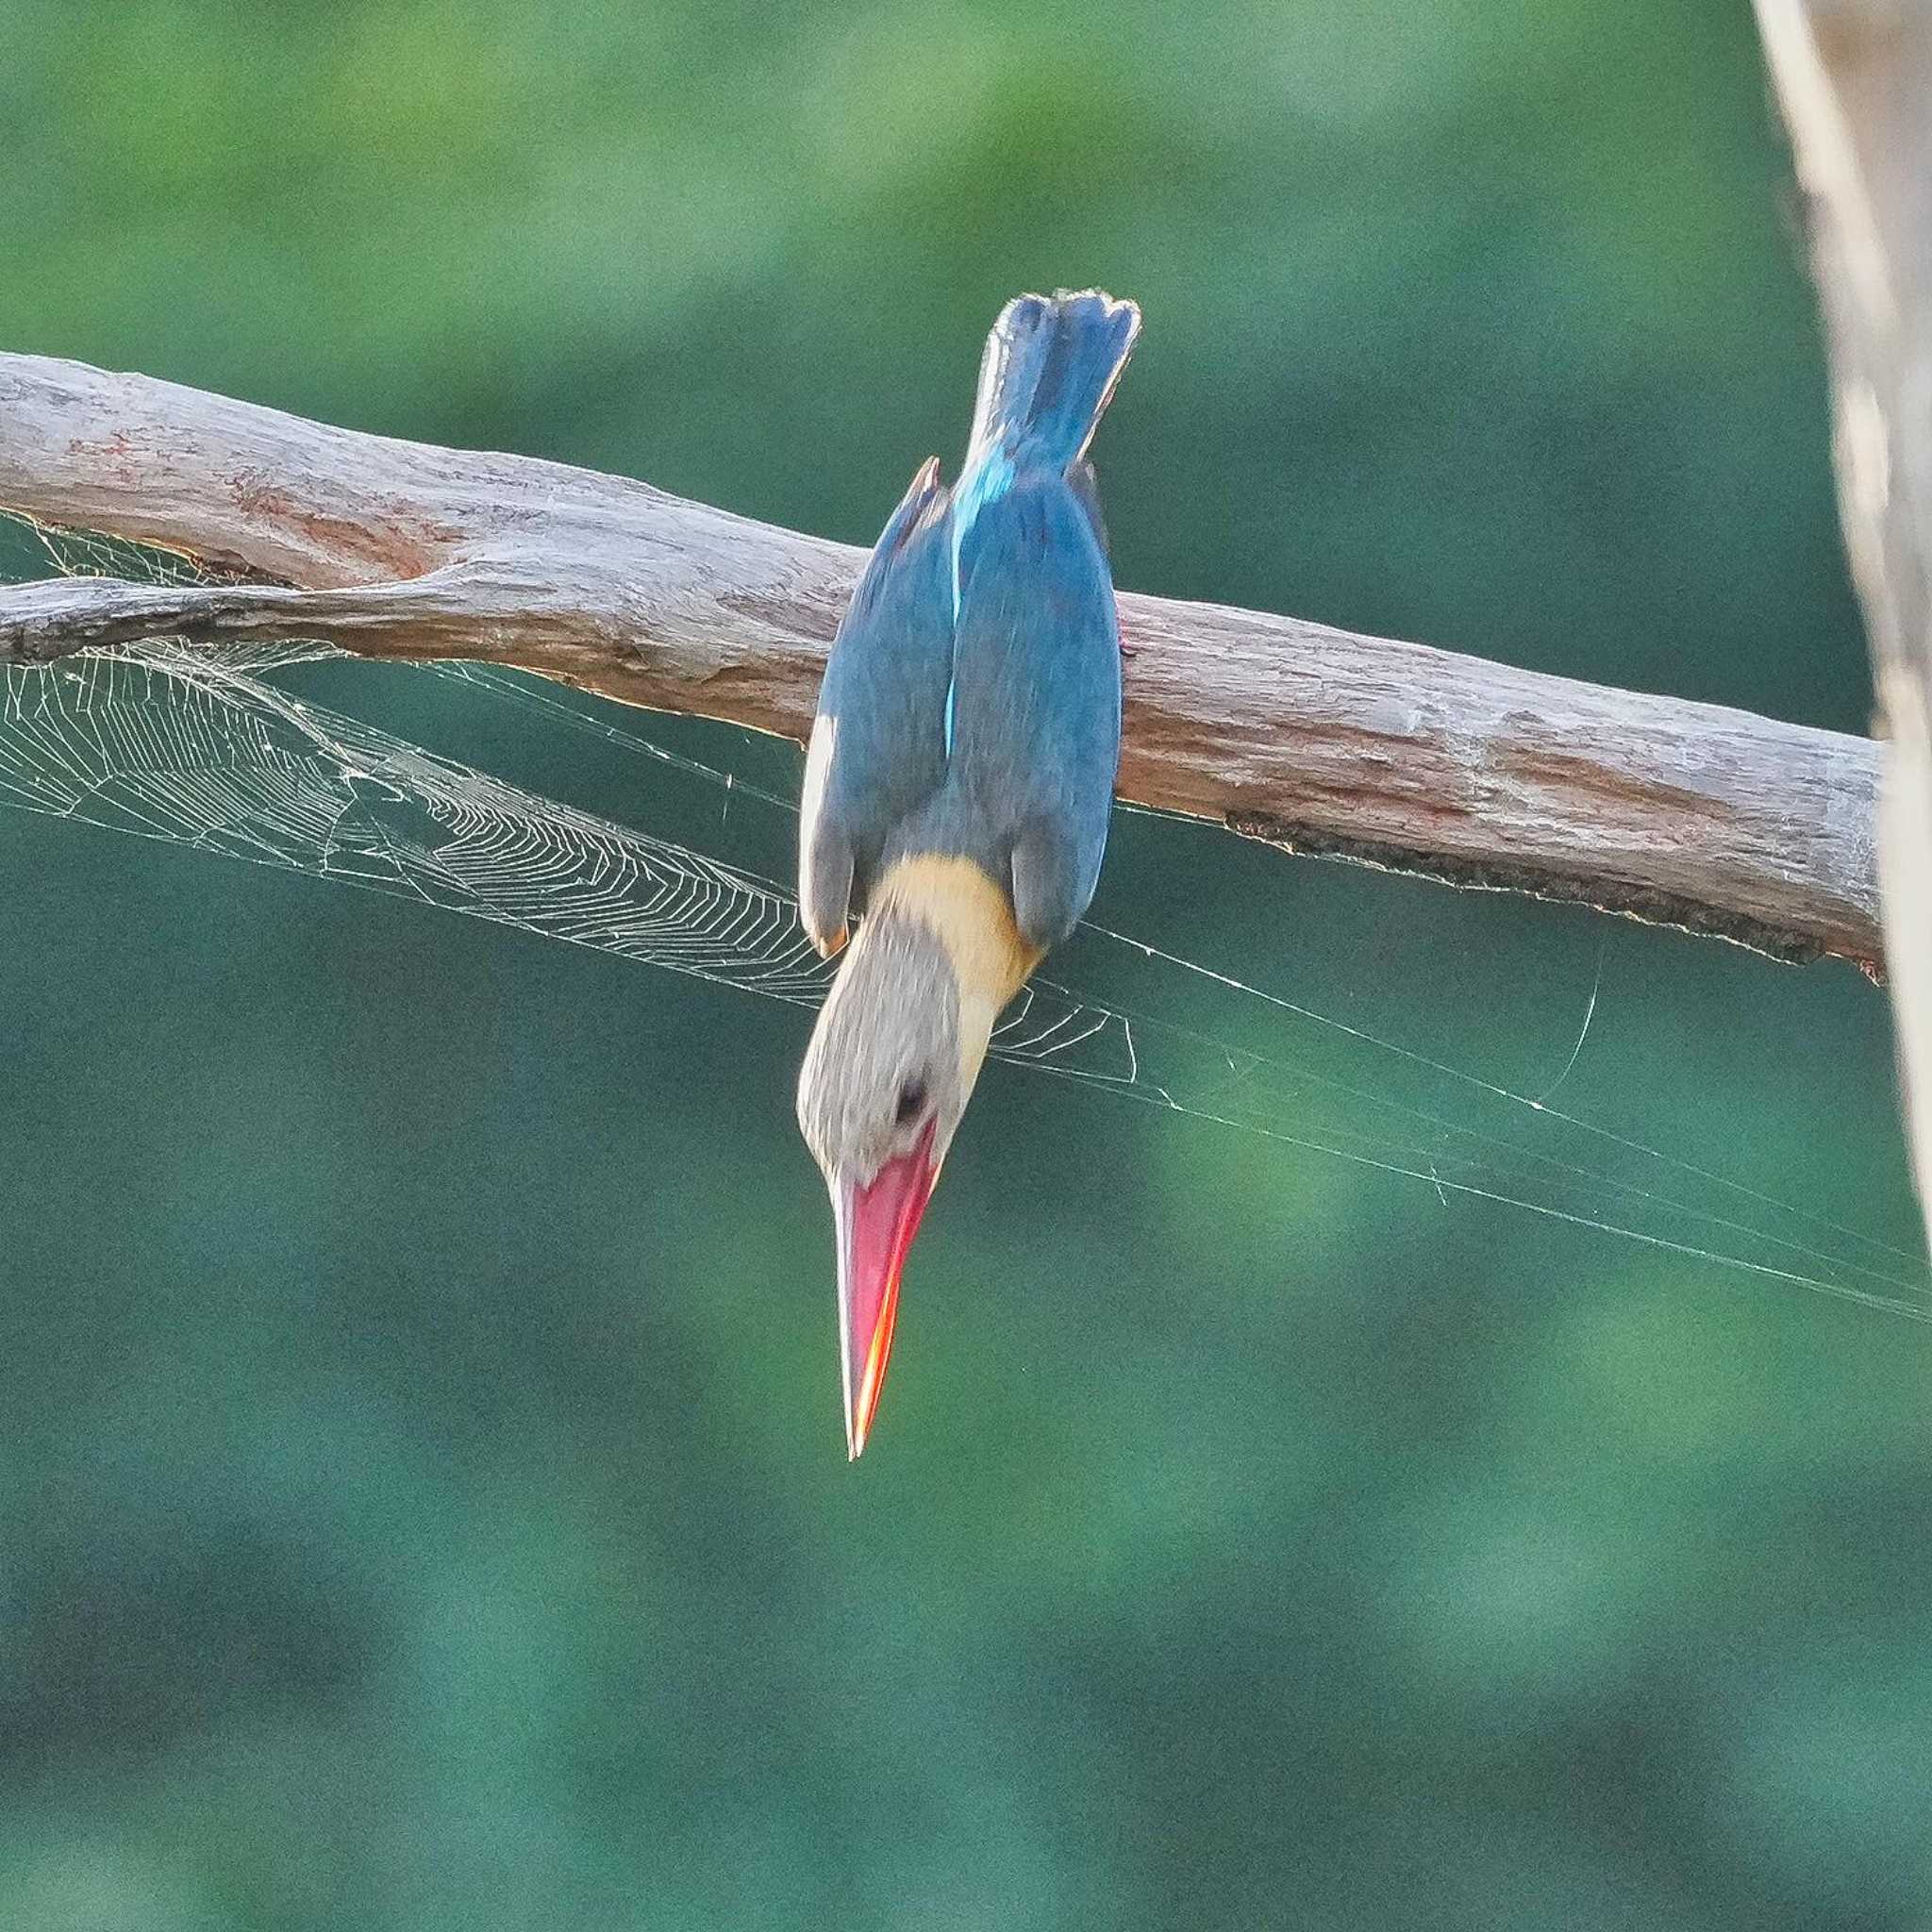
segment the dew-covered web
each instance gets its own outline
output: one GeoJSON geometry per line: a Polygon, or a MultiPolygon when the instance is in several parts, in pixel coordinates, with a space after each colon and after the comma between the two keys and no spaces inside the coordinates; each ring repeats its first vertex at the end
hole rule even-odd
{"type": "MultiPolygon", "coordinates": [[[[160,641],[82,655],[42,669],[8,668],[0,694],[0,804],[378,891],[805,1007],[820,1000],[832,973],[803,940],[790,891],[773,875],[565,805],[293,694],[276,678],[295,666],[339,655],[325,645],[208,648],[160,641]]],[[[1932,1299],[1921,1257],[1562,1110],[1553,1103],[1581,1056],[1595,1015],[1604,955],[1567,1063],[1536,1094],[1518,1092],[1132,936],[1090,924],[1074,951],[1114,981],[1106,996],[1038,976],[1000,1022],[993,1052],[1013,1066],[1416,1183],[1441,1199],[1476,1198],[1920,1319],[1932,1321],[1932,1299]],[[1238,1003],[1241,1038],[1179,1024],[1206,988],[1238,1003]]],[[[665,748],[538,680],[479,665],[437,665],[436,675],[717,789],[720,832],[735,808],[791,815],[793,799],[665,748]]],[[[8,518],[0,535],[35,547],[56,573],[183,582],[219,580],[193,561],[90,535],[46,530],[8,518]]]]}

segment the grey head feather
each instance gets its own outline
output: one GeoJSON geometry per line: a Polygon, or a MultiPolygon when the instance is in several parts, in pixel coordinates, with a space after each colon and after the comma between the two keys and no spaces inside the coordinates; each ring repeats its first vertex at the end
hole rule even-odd
{"type": "Polygon", "coordinates": [[[801,1071],[796,1102],[800,1129],[829,1183],[842,1176],[868,1185],[887,1160],[915,1147],[928,1121],[937,1121],[931,1155],[941,1159],[971,1093],[960,1058],[960,992],[951,958],[936,933],[923,922],[894,909],[863,920],[817,1022],[801,1071]]]}

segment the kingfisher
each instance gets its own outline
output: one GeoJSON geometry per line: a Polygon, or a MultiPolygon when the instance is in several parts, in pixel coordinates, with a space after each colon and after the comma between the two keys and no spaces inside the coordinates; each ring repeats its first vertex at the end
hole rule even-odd
{"type": "Polygon", "coordinates": [[[904,1264],[980,1070],[996,1019],[1052,946],[1070,934],[1092,898],[1104,854],[1121,744],[1121,651],[1116,607],[1089,447],[1140,331],[1138,306],[1091,291],[1015,297],[1001,312],[986,342],[968,447],[957,482],[944,488],[936,458],[922,465],[875,545],[833,644],[817,706],[803,785],[798,902],[805,929],[823,956],[846,951],[808,1047],[796,1095],[799,1124],[829,1187],[835,1220],[842,1385],[848,1456],[858,1458],[872,1428],[891,1349],[904,1264]]]}

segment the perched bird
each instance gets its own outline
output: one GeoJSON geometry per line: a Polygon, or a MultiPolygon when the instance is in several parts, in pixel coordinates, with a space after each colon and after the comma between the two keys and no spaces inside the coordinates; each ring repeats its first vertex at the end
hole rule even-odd
{"type": "Polygon", "coordinates": [[[986,344],[970,441],[957,484],[942,488],[936,458],[924,464],[880,537],[832,647],[808,748],[802,813],[799,903],[808,936],[829,957],[859,924],[805,1056],[797,1097],[799,1124],[830,1188],[836,1222],[843,1393],[849,1455],[858,1457],[872,1426],[891,1347],[902,1267],[978,1074],[995,1020],[1050,947],[1071,932],[1093,895],[1106,842],[1120,742],[1121,665],[1116,607],[1087,449],[1140,329],[1138,307],[1093,291],[1016,298],[1001,313],[986,344]]]}

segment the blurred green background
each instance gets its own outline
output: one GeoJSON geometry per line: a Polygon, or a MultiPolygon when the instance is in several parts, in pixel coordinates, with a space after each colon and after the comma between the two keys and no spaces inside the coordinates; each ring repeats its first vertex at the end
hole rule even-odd
{"type": "MultiPolygon", "coordinates": [[[[1924,1327],[1768,1277],[1007,1067],[988,1074],[913,1261],[879,1432],[856,1471],[841,1444],[828,1217],[789,1097],[809,1016],[734,991],[407,905],[16,813],[0,813],[0,1924],[9,1928],[1391,1927],[1890,1927],[1932,1924],[1932,1368],[1924,1327]]],[[[1258,606],[1858,731],[1870,693],[1831,507],[1822,365],[1789,175],[1742,0],[1205,0],[1203,5],[483,5],[0,0],[1,344],[141,370],[359,426],[614,468],[746,513],[868,542],[922,457],[958,458],[983,330],[1016,290],[1098,282],[1144,304],[1147,331],[1098,450],[1119,578],[1131,588],[1258,606]]],[[[1547,1091],[1599,1001],[1559,1105],[1670,1159],[1584,1142],[1607,1176],[1590,1218],[1684,1236],[1615,1176],[1736,1175],[1693,1245],[1841,1279],[1790,1239],[1923,1285],[1915,1246],[1881,995],[1843,966],[1787,969],[1714,942],[1283,857],[1204,829],[1123,815],[1094,917],[1519,1093],[1547,1091]]],[[[351,665],[308,674],[331,704],[588,808],[777,871],[787,824],[422,673],[351,665]]],[[[1066,976],[1178,1025],[1292,1058],[1286,1015],[1076,941],[1066,976]]],[[[1382,1148],[1409,1062],[1365,1050],[1320,1140],[1382,1148]]],[[[796,758],[718,726],[622,715],[661,744],[795,789],[796,758]]]]}

